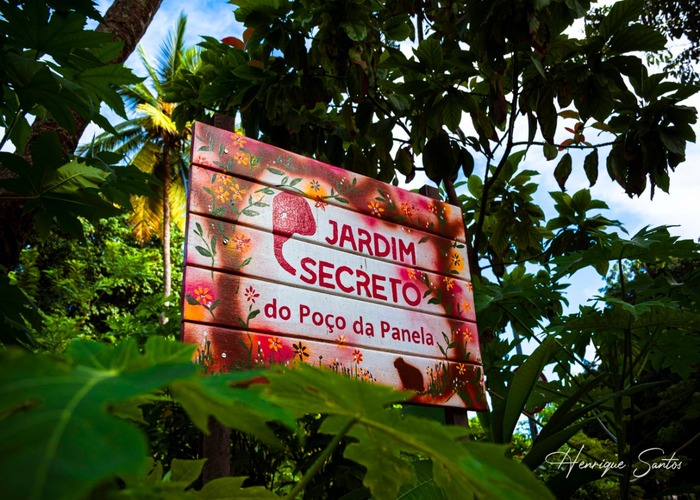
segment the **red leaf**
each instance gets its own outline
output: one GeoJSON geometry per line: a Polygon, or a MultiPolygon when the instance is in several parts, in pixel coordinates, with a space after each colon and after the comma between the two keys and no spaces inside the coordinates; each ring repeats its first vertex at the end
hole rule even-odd
{"type": "Polygon", "coordinates": [[[244,46],[244,45],[243,41],[236,37],[230,36],[226,37],[221,40],[222,42],[241,50],[243,50],[244,46]]]}

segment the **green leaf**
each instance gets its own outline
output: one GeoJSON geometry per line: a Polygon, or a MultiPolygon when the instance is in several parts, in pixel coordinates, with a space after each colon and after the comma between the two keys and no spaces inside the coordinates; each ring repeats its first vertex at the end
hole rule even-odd
{"type": "Polygon", "coordinates": [[[208,433],[208,423],[211,415],[224,425],[252,434],[272,447],[280,447],[279,442],[272,431],[266,425],[266,421],[279,421],[291,429],[295,428],[296,424],[289,409],[279,407],[260,395],[258,391],[234,386],[240,383],[244,388],[246,383],[261,375],[261,372],[233,372],[194,379],[177,381],[171,387],[173,397],[181,404],[193,423],[203,431],[208,433]]]}
{"type": "Polygon", "coordinates": [[[438,40],[434,38],[429,38],[420,42],[418,46],[414,51],[420,62],[424,66],[429,70],[435,71],[439,70],[443,62],[443,50],[438,40]]]}
{"type": "Polygon", "coordinates": [[[558,156],[558,148],[555,146],[551,144],[545,144],[543,147],[543,152],[546,159],[550,161],[554,159],[558,156]]]}
{"type": "Polygon", "coordinates": [[[110,404],[122,402],[163,387],[175,380],[193,376],[197,368],[191,363],[145,367],[122,372],[118,369],[101,369],[98,362],[88,366],[70,366],[53,358],[14,351],[5,351],[0,356],[0,410],[12,412],[0,424],[0,466],[3,471],[22,470],[23,474],[4,474],[3,484],[4,494],[14,498],[60,498],[81,496],[95,485],[116,475],[137,475],[146,473],[147,442],[140,430],[107,412],[110,404]]]}
{"type": "Polygon", "coordinates": [[[388,387],[371,384],[340,375],[328,370],[321,370],[304,365],[294,370],[280,370],[267,374],[269,384],[261,388],[269,400],[291,410],[300,416],[312,411],[328,415],[321,428],[321,432],[335,434],[346,428],[348,435],[356,440],[347,445],[344,456],[368,468],[364,483],[376,498],[395,498],[404,483],[416,484],[414,465],[403,457],[401,453],[418,454],[433,461],[433,475],[436,486],[444,490],[447,498],[464,498],[476,495],[486,498],[550,498],[550,494],[524,467],[505,458],[503,447],[460,440],[468,430],[457,427],[445,426],[433,421],[414,417],[404,417],[391,404],[409,397],[410,393],[398,392],[388,387]]]}
{"type": "Polygon", "coordinates": [[[362,41],[366,38],[368,33],[367,24],[361,20],[356,19],[349,21],[341,22],[340,25],[345,31],[350,39],[356,42],[362,41]]]}
{"type": "Polygon", "coordinates": [[[399,491],[398,500],[448,500],[443,490],[437,486],[433,477],[432,469],[433,465],[431,460],[417,460],[413,462],[416,479],[416,483],[409,485],[403,485],[399,491]]]}
{"type": "Polygon", "coordinates": [[[566,153],[560,160],[554,172],[554,176],[561,190],[564,191],[565,189],[565,184],[572,171],[572,158],[570,153],[566,153]]]}
{"type": "Polygon", "coordinates": [[[183,489],[189,486],[198,479],[201,474],[206,459],[196,460],[182,460],[177,458],[172,460],[170,481],[183,484],[183,489]]]}
{"type": "Polygon", "coordinates": [[[586,157],[584,161],[584,170],[586,174],[587,178],[589,182],[589,187],[594,186],[597,180],[598,176],[598,166],[599,162],[598,157],[598,153],[597,149],[593,149],[586,157]]]}
{"type": "Polygon", "coordinates": [[[209,499],[228,499],[232,498],[239,499],[279,500],[279,496],[261,486],[248,487],[244,488],[242,486],[247,477],[227,477],[216,479],[205,484],[200,492],[195,492],[196,498],[209,499]]]}
{"type": "Polygon", "coordinates": [[[518,421],[532,392],[542,373],[545,366],[550,360],[559,347],[554,337],[547,337],[527,359],[514,375],[506,399],[503,416],[503,425],[501,439],[503,443],[509,443],[518,421]]]}
{"type": "Polygon", "coordinates": [[[644,3],[644,0],[623,0],[615,3],[611,8],[608,14],[601,22],[599,28],[599,32],[604,41],[610,37],[624,30],[630,22],[636,21],[641,15],[644,3]]]}
{"type": "Polygon", "coordinates": [[[616,32],[609,42],[610,49],[622,53],[637,51],[653,52],[663,50],[667,42],[666,37],[651,26],[640,24],[634,24],[616,32]]]}

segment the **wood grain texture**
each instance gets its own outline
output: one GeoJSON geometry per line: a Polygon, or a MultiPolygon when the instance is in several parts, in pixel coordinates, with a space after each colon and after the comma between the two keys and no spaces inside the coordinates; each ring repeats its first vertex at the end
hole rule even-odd
{"type": "Polygon", "coordinates": [[[272,335],[184,322],[183,341],[198,345],[197,359],[213,372],[243,369],[253,369],[271,366],[290,366],[303,362],[335,371],[364,381],[389,385],[401,390],[416,392],[410,401],[416,403],[482,410],[486,409],[486,397],[481,389],[483,382],[483,371],[480,365],[406,355],[398,356],[392,353],[363,348],[355,348],[308,340],[298,340],[272,335]]]}
{"type": "Polygon", "coordinates": [[[403,355],[411,355],[481,363],[481,358],[475,324],[437,315],[425,314],[415,310],[404,310],[354,299],[325,294],[238,275],[215,272],[212,278],[210,270],[188,266],[186,273],[187,288],[183,316],[188,321],[218,325],[231,325],[253,331],[354,347],[378,349],[403,355]],[[212,310],[205,305],[219,299],[222,301],[212,310]]]}
{"type": "MultiPolygon", "coordinates": [[[[466,281],[470,279],[465,245],[461,242],[436,235],[420,230],[354,212],[345,207],[316,202],[306,193],[305,197],[316,223],[317,231],[307,235],[292,233],[291,237],[312,243],[347,251],[426,271],[432,271],[466,281]]],[[[284,191],[230,175],[194,165],[191,172],[190,212],[197,214],[215,217],[227,222],[263,229],[276,228],[272,209],[284,191]]],[[[312,182],[297,184],[313,192],[312,182]]]]}
{"type": "Polygon", "coordinates": [[[298,193],[305,181],[318,187],[308,191],[312,199],[339,206],[345,206],[356,212],[380,218],[465,242],[461,211],[458,207],[383,183],[377,180],[357,174],[220,129],[196,122],[193,130],[192,163],[291,192],[298,193]],[[413,217],[407,218],[404,211],[408,208],[412,209],[413,217]]]}
{"type": "Polygon", "coordinates": [[[183,292],[183,340],[199,345],[197,361],[214,371],[308,362],[358,378],[416,392],[413,402],[457,408],[486,409],[486,398],[461,213],[456,207],[266,145],[214,127],[196,124],[194,130],[183,292]]]}
{"type": "Polygon", "coordinates": [[[475,317],[471,289],[471,282],[458,280],[450,276],[418,271],[410,267],[405,267],[350,253],[306,243],[296,239],[285,239],[280,249],[280,237],[270,232],[248,227],[228,225],[222,222],[196,215],[190,215],[190,225],[187,236],[186,264],[210,268],[268,280],[341,296],[360,299],[381,304],[473,321],[475,317]],[[201,227],[204,237],[197,237],[201,227]]]}

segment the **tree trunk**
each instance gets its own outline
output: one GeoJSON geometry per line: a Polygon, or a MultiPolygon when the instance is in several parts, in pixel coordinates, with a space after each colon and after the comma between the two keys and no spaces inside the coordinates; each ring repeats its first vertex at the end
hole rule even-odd
{"type": "MultiPolygon", "coordinates": [[[[162,198],[163,210],[162,244],[163,246],[163,273],[164,297],[167,300],[171,293],[172,284],[171,283],[171,260],[170,247],[171,233],[170,229],[171,223],[170,195],[171,177],[170,147],[166,144],[163,150],[163,175],[164,173],[162,198]]],[[[161,322],[167,322],[164,315],[161,322]]]]}
{"type": "MultiPolygon", "coordinates": [[[[123,63],[133,51],[145,33],[163,0],[115,0],[104,15],[104,22],[98,26],[97,31],[114,34],[115,39],[122,41],[124,45],[120,54],[111,63],[123,63]]],[[[17,267],[21,250],[26,246],[34,227],[34,217],[30,214],[24,214],[24,200],[5,200],[0,203],[0,234],[4,234],[4,240],[0,246],[0,265],[11,271],[17,267]]],[[[77,146],[78,141],[88,124],[86,120],[74,114],[76,121],[76,134],[70,134],[52,120],[35,119],[26,151],[29,151],[29,145],[44,131],[56,131],[59,137],[65,154],[72,154],[77,146]]],[[[0,172],[0,177],[7,177],[9,171],[0,172]]]]}

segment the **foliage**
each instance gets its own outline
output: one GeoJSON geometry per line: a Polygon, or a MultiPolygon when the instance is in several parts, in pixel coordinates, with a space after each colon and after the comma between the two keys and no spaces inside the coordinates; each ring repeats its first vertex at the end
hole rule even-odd
{"type": "Polygon", "coordinates": [[[0,24],[3,33],[2,52],[3,70],[0,74],[3,96],[0,112],[0,124],[4,130],[0,145],[11,145],[16,153],[2,152],[0,158],[2,201],[25,201],[22,214],[37,213],[36,227],[45,234],[56,223],[65,231],[79,235],[81,227],[75,216],[87,217],[93,220],[118,213],[112,202],[123,203],[125,192],[144,192],[143,179],[131,169],[117,167],[120,158],[113,155],[102,155],[87,164],[71,157],[63,149],[59,135],[50,131],[40,134],[30,143],[30,122],[51,118],[70,133],[76,133],[76,115],[112,131],[112,126],[100,112],[100,103],[104,102],[115,112],[125,117],[125,108],[115,86],[122,84],[132,84],[139,80],[121,64],[109,64],[121,50],[121,44],[112,40],[111,35],[86,28],[87,20],[99,20],[99,14],[89,2],[3,2],[0,8],[0,24]]]}
{"type": "Polygon", "coordinates": [[[189,170],[188,165],[189,149],[186,144],[190,134],[189,128],[185,125],[177,127],[171,118],[177,105],[164,102],[162,98],[163,89],[183,70],[193,71],[198,63],[198,51],[193,48],[185,49],[184,44],[186,17],[183,13],[179,18],[175,27],[161,47],[157,68],[151,65],[143,49],[139,46],[140,59],[149,76],[147,81],[122,87],[122,94],[136,115],[95,138],[90,145],[79,148],[78,152],[98,152],[112,151],[130,157],[130,164],[147,174],[152,174],[158,182],[152,187],[156,196],[134,196],[131,200],[132,209],[131,220],[135,237],[144,244],[155,234],[161,238],[163,251],[164,287],[164,297],[168,297],[172,291],[170,251],[171,221],[184,233],[186,198],[186,180],[189,170]]]}
{"type": "Polygon", "coordinates": [[[663,64],[666,70],[683,82],[696,84],[700,83],[700,76],[697,71],[697,65],[700,61],[700,16],[694,4],[685,0],[677,0],[660,3],[646,0],[642,16],[642,21],[655,27],[670,41],[672,46],[683,47],[681,51],[668,49],[660,54],[653,54],[654,62],[663,64]]]}
{"type": "MultiPolygon", "coordinates": [[[[248,28],[242,41],[231,38],[230,45],[208,38],[203,44],[202,67],[175,82],[170,99],[187,102],[178,118],[203,116],[204,110],[213,108],[232,116],[240,114],[242,126],[249,136],[364,174],[390,182],[398,171],[412,179],[420,156],[427,176],[437,183],[454,180],[461,169],[468,176],[475,165],[474,155],[481,155],[494,169],[485,174],[487,192],[498,179],[513,151],[540,144],[551,159],[557,156],[555,137],[561,118],[576,118],[573,138],[561,143],[564,153],[555,174],[562,188],[572,170],[571,150],[591,150],[585,168],[592,185],[598,177],[600,145],[614,145],[606,161],[609,175],[631,195],[641,195],[647,184],[668,191],[668,173],[684,159],[685,143],[694,139],[695,111],[678,103],[698,90],[664,79],[664,74],[650,75],[635,51],[661,51],[666,39],[651,27],[635,22],[643,9],[641,0],[626,0],[615,5],[596,30],[577,40],[564,33],[571,23],[585,13],[589,2],[527,2],[517,9],[509,2],[476,2],[466,6],[458,2],[407,8],[400,2],[273,2],[253,3],[237,0],[236,18],[248,28]],[[517,115],[525,115],[529,124],[527,141],[516,142],[514,134],[517,115]],[[596,146],[582,136],[592,128],[608,132],[607,140],[596,146]],[[409,44],[412,54],[400,48],[409,44]],[[471,117],[471,127],[461,116],[471,117]],[[539,131],[544,141],[535,140],[539,131]],[[403,137],[393,133],[401,128],[403,137]]],[[[474,237],[478,242],[483,221],[479,221],[474,237]]]]}
{"type": "MultiPolygon", "coordinates": [[[[582,429],[589,419],[600,419],[618,440],[617,457],[630,463],[639,444],[628,422],[639,394],[659,391],[659,385],[644,378],[649,367],[667,368],[686,378],[698,352],[689,346],[696,338],[697,301],[687,294],[674,300],[659,299],[668,287],[656,281],[653,298],[636,304],[606,296],[576,313],[564,315],[566,279],[579,270],[592,267],[604,276],[611,266],[626,259],[650,262],[670,257],[694,258],[698,245],[671,237],[664,228],[645,230],[628,239],[610,231],[621,224],[599,214],[608,207],[584,188],[572,194],[564,192],[578,159],[591,187],[597,183],[601,166],[632,197],[657,187],[668,192],[670,173],[685,159],[685,143],[695,140],[696,111],[682,104],[697,88],[668,80],[664,73],[651,74],[638,53],[663,51],[666,37],[640,20],[645,3],[640,0],[619,1],[588,26],[584,38],[575,38],[568,28],[589,9],[589,2],[454,2],[409,4],[398,2],[253,2],[234,0],[236,18],[247,28],[242,37],[203,41],[202,66],[174,81],[168,99],[187,102],[175,119],[204,118],[210,108],[239,118],[246,135],[358,172],[396,183],[398,172],[410,179],[421,168],[432,181],[443,186],[447,199],[463,208],[470,241],[471,265],[487,381],[492,398],[492,412],[479,415],[488,440],[510,443],[520,415],[540,403],[553,402],[557,407],[522,460],[534,470],[582,429]],[[548,220],[536,199],[538,171],[521,166],[527,152],[540,148],[548,161],[558,161],[553,173],[562,193],[552,193],[556,215],[548,220]],[[531,356],[509,355],[522,339],[541,343],[531,356]],[[544,385],[538,378],[543,369],[551,363],[562,380],[544,385]],[[681,338],[685,362],[679,362],[665,339],[681,338]],[[597,352],[593,362],[583,360],[589,345],[597,352]],[[511,342],[505,334],[511,331],[519,335],[511,342]],[[581,366],[582,376],[571,376],[581,366]]],[[[630,466],[617,480],[623,495],[630,491],[630,466]]]]}
{"type": "MultiPolygon", "coordinates": [[[[182,491],[199,476],[200,463],[173,462],[168,482],[160,480],[159,466],[148,476],[147,446],[143,433],[123,418],[141,420],[138,404],[164,396],[161,389],[169,387],[172,395],[199,428],[206,429],[208,415],[213,415],[230,426],[251,433],[271,445],[278,443],[265,421],[277,421],[291,429],[295,428],[294,418],[303,416],[313,407],[327,415],[321,430],[336,436],[290,494],[291,499],[304,487],[345,435],[355,438],[345,451],[347,457],[369,467],[364,483],[379,498],[394,498],[402,484],[416,482],[414,467],[402,453],[417,453],[432,461],[434,482],[450,497],[468,492],[503,495],[514,498],[548,497],[547,491],[526,473],[525,468],[504,458],[501,446],[459,441],[466,431],[413,417],[404,418],[390,406],[408,395],[302,365],[296,370],[233,373],[203,376],[190,361],[195,347],[150,337],[142,354],[132,339],[113,346],[78,340],[71,342],[66,361],[44,355],[38,356],[15,350],[4,351],[0,381],[3,420],[0,425],[3,480],[8,495],[36,498],[59,498],[79,496],[99,487],[100,495],[127,495],[145,491],[182,491]],[[247,388],[249,381],[262,376],[269,382],[247,388]],[[127,488],[119,491],[116,478],[124,480],[127,488]],[[31,471],[30,476],[14,472],[19,470],[31,471]]],[[[210,497],[213,490],[224,490],[230,495],[233,482],[240,488],[243,479],[226,478],[209,483],[199,492],[189,491],[194,496],[210,497]]],[[[242,491],[242,495],[260,494],[260,488],[242,491]]]]}
{"type": "MultiPolygon", "coordinates": [[[[13,283],[17,284],[40,311],[42,318],[40,332],[33,335],[32,342],[43,349],[53,352],[62,352],[70,340],[76,337],[90,338],[113,343],[125,336],[124,332],[143,343],[149,336],[158,335],[175,339],[179,334],[179,302],[177,294],[169,306],[164,305],[162,295],[162,267],[158,241],[154,240],[142,248],[131,234],[131,227],[123,216],[100,221],[94,225],[82,221],[85,240],[73,240],[56,230],[47,239],[37,239],[22,253],[20,266],[11,276],[13,283]],[[159,317],[164,313],[172,320],[164,325],[159,324],[159,317]]],[[[177,232],[173,248],[182,248],[183,235],[177,232]]],[[[182,267],[182,254],[177,250],[175,265],[182,267]]]]}

